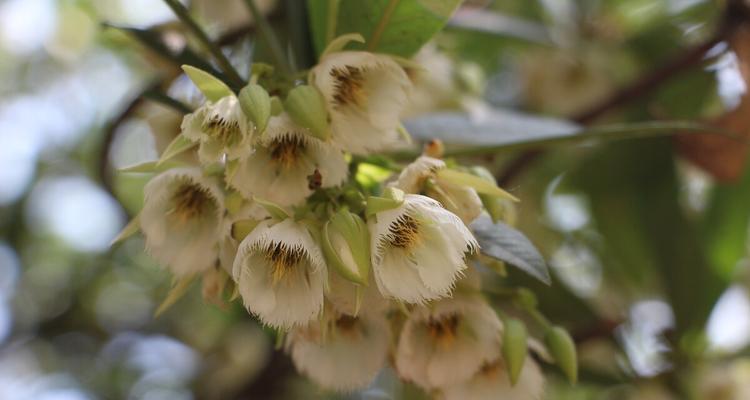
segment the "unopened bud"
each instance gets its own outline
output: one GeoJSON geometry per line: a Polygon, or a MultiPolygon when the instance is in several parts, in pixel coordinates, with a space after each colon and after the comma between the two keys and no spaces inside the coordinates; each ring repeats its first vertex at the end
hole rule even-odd
{"type": "Polygon", "coordinates": [[[244,114],[253,122],[257,134],[264,132],[271,114],[271,101],[268,93],[262,86],[255,84],[248,84],[239,92],[239,102],[244,114]]]}
{"type": "Polygon", "coordinates": [[[327,222],[323,229],[322,242],[322,248],[327,261],[344,278],[361,285],[367,285],[369,277],[370,263],[370,242],[368,229],[364,221],[357,215],[342,209],[327,222]]]}
{"type": "Polygon", "coordinates": [[[316,88],[308,85],[302,85],[294,88],[290,91],[284,103],[284,108],[291,117],[294,122],[303,127],[308,129],[314,136],[322,140],[327,140],[330,136],[330,131],[324,98],[316,88]]]}
{"type": "Polygon", "coordinates": [[[553,326],[545,333],[545,344],[552,357],[566,377],[572,383],[576,383],[578,371],[576,350],[574,342],[566,330],[558,326],[553,326]]]}
{"type": "Polygon", "coordinates": [[[511,382],[514,386],[517,382],[527,355],[527,331],[525,325],[520,321],[516,319],[508,319],[504,321],[504,328],[502,346],[502,354],[506,364],[511,382]]]}

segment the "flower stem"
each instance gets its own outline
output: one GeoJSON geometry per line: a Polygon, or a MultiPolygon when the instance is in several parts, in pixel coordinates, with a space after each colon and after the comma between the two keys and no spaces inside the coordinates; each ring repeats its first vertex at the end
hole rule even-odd
{"type": "Polygon", "coordinates": [[[163,0],[173,11],[177,16],[188,28],[213,56],[223,71],[236,87],[244,84],[244,81],[228,59],[217,45],[215,45],[204,31],[190,15],[188,10],[177,0],[163,0]]]}
{"type": "Polygon", "coordinates": [[[269,47],[275,64],[282,69],[283,73],[287,75],[291,73],[291,69],[289,63],[284,54],[283,49],[277,37],[265,17],[258,8],[254,0],[245,0],[245,2],[252,15],[255,22],[258,28],[258,31],[261,37],[269,47]]]}

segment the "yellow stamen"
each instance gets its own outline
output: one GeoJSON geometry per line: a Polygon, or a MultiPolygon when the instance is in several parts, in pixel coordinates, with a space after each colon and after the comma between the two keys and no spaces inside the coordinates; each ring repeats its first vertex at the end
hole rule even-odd
{"type": "Polygon", "coordinates": [[[211,202],[211,197],[208,189],[194,183],[186,182],[181,185],[172,195],[172,203],[174,206],[168,213],[174,216],[182,223],[199,216],[209,209],[211,202]]]}
{"type": "Polygon", "coordinates": [[[305,142],[300,138],[293,135],[286,135],[275,141],[269,146],[270,148],[271,159],[277,164],[286,169],[290,169],[295,166],[305,148],[305,142]]]}
{"type": "Polygon", "coordinates": [[[457,335],[458,326],[460,322],[460,317],[456,314],[451,314],[438,318],[430,318],[427,322],[427,331],[431,338],[441,346],[449,346],[455,339],[457,335]]]}
{"type": "Polygon", "coordinates": [[[241,141],[241,132],[239,122],[235,120],[228,120],[217,116],[213,116],[206,121],[203,126],[203,130],[212,138],[218,141],[228,147],[237,144],[241,141]]]}
{"type": "Polygon", "coordinates": [[[419,236],[419,222],[411,216],[405,215],[401,215],[389,228],[389,242],[392,246],[405,249],[409,249],[418,243],[419,236]]]}
{"type": "Polygon", "coordinates": [[[268,246],[264,252],[264,259],[271,264],[270,272],[272,285],[276,285],[280,282],[287,281],[294,268],[301,262],[304,255],[302,248],[290,248],[281,243],[275,243],[268,246]]]}

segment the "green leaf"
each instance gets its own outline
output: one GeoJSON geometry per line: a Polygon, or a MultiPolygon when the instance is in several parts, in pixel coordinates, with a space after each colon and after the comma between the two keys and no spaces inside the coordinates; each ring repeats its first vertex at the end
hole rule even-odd
{"type": "Polygon", "coordinates": [[[469,225],[480,245],[482,253],[510,264],[522,270],[531,276],[548,285],[551,283],[548,267],[542,256],[532,243],[520,232],[501,222],[493,223],[488,215],[482,215],[469,225]]]}
{"type": "Polygon", "coordinates": [[[160,161],[150,161],[122,168],[117,171],[123,173],[154,173],[163,172],[167,170],[185,165],[186,164],[176,161],[170,161],[158,162],[160,161]]]}
{"type": "Polygon", "coordinates": [[[222,81],[209,73],[197,68],[187,65],[182,65],[183,70],[198,88],[206,97],[210,101],[214,102],[219,100],[224,97],[233,95],[232,90],[222,81]]]}
{"type": "Polygon", "coordinates": [[[361,49],[407,57],[411,56],[444,27],[450,17],[460,4],[462,0],[341,0],[337,1],[325,0],[308,0],[313,41],[317,54],[321,54],[332,38],[349,33],[360,33],[365,39],[367,44],[349,43],[348,49],[361,49]]]}
{"type": "Polygon", "coordinates": [[[159,160],[156,165],[157,167],[161,167],[165,162],[182,153],[196,146],[197,146],[198,142],[193,142],[186,138],[182,135],[178,135],[167,147],[162,154],[159,160]]]}
{"type": "Polygon", "coordinates": [[[750,164],[748,162],[744,175],[740,181],[730,184],[718,184],[713,188],[702,226],[702,234],[708,260],[712,267],[725,281],[729,281],[736,272],[738,262],[747,255],[748,225],[750,221],[750,164]]]}
{"type": "MultiPolygon", "coordinates": [[[[746,142],[733,133],[714,126],[688,121],[660,121],[612,124],[586,128],[565,120],[531,115],[503,109],[493,109],[480,116],[472,116],[463,112],[442,112],[429,114],[408,120],[403,123],[414,139],[424,142],[439,138],[446,146],[445,156],[454,156],[488,154],[503,151],[571,143],[579,143],[590,139],[605,140],[617,140],[690,133],[712,133],[719,134],[737,139],[738,143],[746,142]]],[[[399,158],[410,158],[414,156],[414,152],[393,155],[399,158]]]]}
{"type": "Polygon", "coordinates": [[[702,240],[698,236],[697,228],[683,211],[679,194],[682,189],[675,170],[672,143],[664,138],[645,141],[622,143],[607,146],[581,162],[582,168],[570,175],[571,183],[587,194],[594,222],[604,243],[596,243],[604,252],[600,257],[605,263],[603,270],[621,289],[647,293],[661,289],[665,291],[675,315],[675,337],[679,338],[686,334],[702,331],[714,304],[727,285],[709,265],[702,240]]]}

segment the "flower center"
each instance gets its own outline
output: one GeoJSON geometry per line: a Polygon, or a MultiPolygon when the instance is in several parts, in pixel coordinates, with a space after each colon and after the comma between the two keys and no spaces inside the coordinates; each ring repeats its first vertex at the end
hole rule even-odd
{"type": "Polygon", "coordinates": [[[484,363],[481,367],[478,373],[483,376],[490,378],[494,376],[502,371],[502,365],[500,360],[490,363],[484,363]]]}
{"type": "Polygon", "coordinates": [[[241,140],[241,132],[239,122],[235,120],[224,119],[218,116],[213,116],[206,121],[203,126],[203,130],[207,133],[208,136],[218,141],[228,147],[238,144],[241,140]]]}
{"type": "Polygon", "coordinates": [[[419,236],[419,221],[408,215],[401,215],[389,228],[389,241],[390,245],[396,247],[404,249],[408,249],[412,247],[417,243],[419,236]]]}
{"type": "Polygon", "coordinates": [[[300,137],[293,135],[287,135],[274,141],[270,146],[270,155],[273,162],[285,169],[291,169],[300,157],[305,148],[305,143],[300,137]]]}
{"type": "Polygon", "coordinates": [[[286,281],[297,265],[301,262],[304,255],[303,249],[299,247],[291,248],[281,243],[277,242],[268,246],[264,253],[264,258],[271,266],[270,271],[271,281],[274,286],[283,281],[286,281]]]}
{"type": "Polygon", "coordinates": [[[427,331],[431,338],[439,344],[446,346],[451,344],[455,340],[460,319],[457,314],[451,314],[438,318],[430,318],[427,322],[427,331]]]}
{"type": "Polygon", "coordinates": [[[361,106],[365,100],[364,86],[365,79],[364,74],[364,69],[352,66],[346,66],[342,68],[332,68],[329,75],[334,79],[334,94],[333,96],[335,104],[339,107],[343,107],[352,104],[361,106]]]}
{"type": "Polygon", "coordinates": [[[341,315],[335,322],[335,327],[339,333],[352,339],[356,339],[360,337],[361,331],[359,322],[359,318],[347,315],[341,315]]]}
{"type": "Polygon", "coordinates": [[[200,216],[208,207],[211,203],[211,197],[208,189],[193,183],[184,183],[173,193],[172,200],[173,208],[169,213],[177,218],[180,222],[185,222],[193,218],[200,216]]]}

